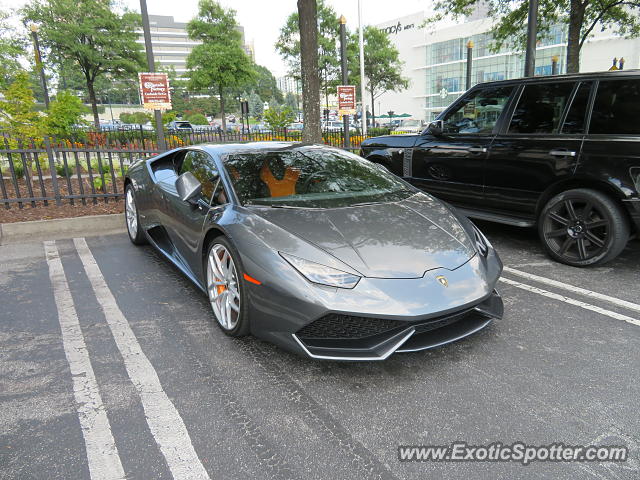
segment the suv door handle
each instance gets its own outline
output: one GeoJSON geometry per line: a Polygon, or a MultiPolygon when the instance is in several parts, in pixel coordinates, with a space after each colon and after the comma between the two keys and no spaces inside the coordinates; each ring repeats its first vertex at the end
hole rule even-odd
{"type": "Polygon", "coordinates": [[[548,154],[552,156],[567,157],[568,156],[573,157],[577,156],[575,151],[563,150],[551,150],[548,154]]]}
{"type": "Polygon", "coordinates": [[[467,150],[468,152],[473,153],[487,153],[487,151],[488,151],[486,147],[469,147],[467,150]]]}

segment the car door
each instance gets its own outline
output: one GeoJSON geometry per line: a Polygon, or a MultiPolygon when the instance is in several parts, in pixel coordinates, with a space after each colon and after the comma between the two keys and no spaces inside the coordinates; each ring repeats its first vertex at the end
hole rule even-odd
{"type": "Polygon", "coordinates": [[[585,117],[591,92],[592,82],[561,81],[556,80],[524,84],[517,93],[518,98],[509,121],[505,122],[501,131],[494,139],[487,162],[485,178],[485,209],[534,222],[538,200],[543,192],[556,182],[573,175],[578,162],[584,137],[585,117]]]}
{"type": "Polygon", "coordinates": [[[511,84],[476,88],[467,93],[450,109],[444,114],[442,134],[437,136],[427,133],[419,136],[414,146],[412,153],[410,177],[413,184],[422,189],[456,205],[463,206],[475,205],[482,200],[485,163],[498,121],[515,87],[511,84]]]}
{"type": "Polygon", "coordinates": [[[201,150],[190,149],[185,156],[179,171],[180,175],[186,172],[190,172],[200,181],[202,188],[200,196],[192,201],[185,202],[179,197],[176,190],[166,192],[166,206],[167,210],[165,227],[171,241],[175,247],[177,257],[194,273],[198,273],[200,258],[199,249],[204,223],[209,211],[215,186],[219,178],[219,174],[213,158],[207,153],[201,150]]]}

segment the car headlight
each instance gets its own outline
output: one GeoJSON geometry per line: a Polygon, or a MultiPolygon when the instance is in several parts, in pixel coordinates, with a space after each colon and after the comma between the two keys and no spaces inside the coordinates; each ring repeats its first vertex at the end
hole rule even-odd
{"type": "Polygon", "coordinates": [[[477,249],[482,255],[486,257],[490,248],[492,247],[489,241],[479,229],[473,223],[475,245],[477,249]]]}
{"type": "Polygon", "coordinates": [[[282,257],[294,268],[308,280],[313,283],[340,288],[351,289],[355,287],[359,281],[361,277],[329,267],[297,257],[292,255],[279,252],[282,257]]]}

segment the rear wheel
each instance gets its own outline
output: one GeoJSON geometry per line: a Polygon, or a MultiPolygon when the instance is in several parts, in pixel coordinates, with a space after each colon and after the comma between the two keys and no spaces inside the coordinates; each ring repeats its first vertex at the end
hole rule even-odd
{"type": "Polygon", "coordinates": [[[225,237],[218,237],[213,240],[208,252],[206,270],[207,291],[214,315],[220,327],[228,336],[243,336],[249,333],[249,323],[243,282],[242,277],[243,273],[236,250],[225,237]]]}
{"type": "Polygon", "coordinates": [[[126,186],[125,195],[125,217],[127,229],[131,242],[136,245],[141,245],[147,243],[139,221],[139,217],[133,188],[130,184],[126,186]]]}
{"type": "Polygon", "coordinates": [[[588,189],[577,189],[564,192],[552,198],[541,212],[538,223],[539,235],[548,254],[556,260],[569,265],[580,267],[604,264],[618,256],[626,246],[630,234],[629,225],[623,211],[612,199],[600,192],[588,189]]]}

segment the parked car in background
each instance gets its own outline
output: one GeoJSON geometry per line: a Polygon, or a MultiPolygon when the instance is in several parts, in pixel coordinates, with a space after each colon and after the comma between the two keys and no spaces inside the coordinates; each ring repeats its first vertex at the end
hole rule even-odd
{"type": "MultiPolygon", "coordinates": [[[[343,122],[341,121],[331,121],[327,122],[322,122],[321,127],[323,131],[334,132],[339,132],[343,131],[344,127],[343,122]]],[[[351,124],[350,123],[349,130],[351,131],[355,131],[355,127],[351,124]]]]}
{"type": "Polygon", "coordinates": [[[420,120],[412,119],[407,119],[401,121],[399,125],[393,129],[393,132],[397,134],[406,133],[420,133],[424,130],[425,126],[425,122],[420,120]]]}
{"type": "Polygon", "coordinates": [[[363,141],[361,155],[382,165],[415,185],[457,206],[470,217],[525,227],[536,226],[545,251],[554,259],[573,266],[601,265],[615,258],[625,247],[630,236],[640,232],[640,80],[640,70],[517,79],[477,85],[452,104],[420,135],[391,135],[363,141]]]}
{"type": "Polygon", "coordinates": [[[167,129],[169,133],[193,133],[194,129],[191,123],[186,121],[175,120],[177,121],[172,121],[167,124],[167,129]]]}
{"type": "Polygon", "coordinates": [[[291,124],[287,127],[287,129],[293,131],[302,131],[304,126],[304,123],[300,122],[295,122],[291,124]]]}

